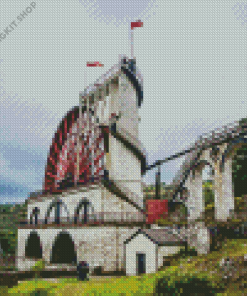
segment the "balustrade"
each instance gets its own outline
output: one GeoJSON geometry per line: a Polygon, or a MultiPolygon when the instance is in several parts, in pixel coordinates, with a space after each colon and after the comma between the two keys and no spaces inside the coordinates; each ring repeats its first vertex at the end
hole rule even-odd
{"type": "Polygon", "coordinates": [[[85,214],[81,214],[76,217],[75,216],[69,217],[61,217],[56,220],[55,217],[49,217],[45,219],[37,219],[37,224],[34,223],[34,221],[30,221],[30,219],[26,219],[20,220],[20,226],[24,225],[28,226],[45,225],[74,225],[78,224],[79,225],[84,224],[88,225],[93,224],[98,224],[106,222],[107,223],[126,223],[141,222],[145,222],[145,215],[141,213],[121,212],[96,212],[98,213],[83,215],[85,214]]]}

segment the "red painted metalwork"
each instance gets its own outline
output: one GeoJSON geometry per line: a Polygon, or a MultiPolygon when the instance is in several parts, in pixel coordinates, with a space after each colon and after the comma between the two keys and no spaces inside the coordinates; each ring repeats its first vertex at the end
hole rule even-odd
{"type": "Polygon", "coordinates": [[[82,114],[82,130],[80,143],[78,145],[79,117],[79,107],[76,107],[69,111],[60,124],[54,137],[47,160],[47,164],[45,174],[45,186],[44,190],[51,193],[60,192],[69,187],[73,187],[72,184],[85,185],[92,181],[91,176],[93,172],[94,183],[98,182],[103,175],[104,165],[104,155],[103,134],[99,126],[95,125],[92,118],[92,114],[85,111],[82,114]],[[77,175],[77,145],[79,149],[79,178],[77,175]],[[93,158],[94,168],[91,168],[92,163],[89,159],[93,158]],[[86,131],[89,126],[90,130],[86,131]]]}
{"type": "Polygon", "coordinates": [[[147,223],[153,224],[155,221],[156,220],[160,218],[164,218],[167,217],[168,213],[168,200],[148,200],[147,203],[147,223]]]}

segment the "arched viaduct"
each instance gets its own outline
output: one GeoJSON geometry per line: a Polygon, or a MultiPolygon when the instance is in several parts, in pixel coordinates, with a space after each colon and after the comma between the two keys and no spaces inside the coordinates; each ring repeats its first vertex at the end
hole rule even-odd
{"type": "MultiPolygon", "coordinates": [[[[189,148],[181,152],[168,157],[162,160],[158,160],[154,163],[146,168],[147,171],[186,154],[185,160],[180,169],[175,176],[171,184],[173,188],[173,199],[179,201],[184,201],[188,209],[188,220],[193,221],[200,219],[205,211],[205,202],[203,196],[202,181],[202,175],[203,169],[207,166],[211,168],[213,182],[213,186],[215,207],[215,219],[219,221],[225,221],[233,215],[235,208],[235,204],[234,197],[239,195],[247,194],[247,183],[241,182],[242,176],[239,176],[238,180],[233,180],[233,160],[237,155],[239,150],[247,146],[247,119],[244,118],[221,128],[214,130],[207,134],[200,136],[198,140],[189,148]]],[[[242,169],[242,174],[247,175],[247,166],[242,169]]],[[[241,157],[246,159],[246,154],[241,157]]]]}
{"type": "MultiPolygon", "coordinates": [[[[188,209],[188,220],[195,220],[201,217],[205,210],[205,202],[203,197],[202,182],[202,171],[207,166],[211,168],[212,175],[215,207],[215,219],[221,221],[225,221],[230,218],[235,208],[234,196],[236,196],[236,192],[240,192],[238,186],[243,186],[243,183],[234,183],[232,172],[233,174],[233,160],[236,156],[239,148],[243,148],[247,143],[247,124],[245,120],[241,120],[232,124],[219,129],[199,138],[192,148],[193,151],[186,155],[186,158],[183,164],[173,180],[174,190],[173,199],[184,199],[188,209]],[[183,195],[186,191],[186,196],[183,195]]],[[[247,194],[247,189],[245,193],[243,188],[239,188],[246,194],[247,194]]]]}

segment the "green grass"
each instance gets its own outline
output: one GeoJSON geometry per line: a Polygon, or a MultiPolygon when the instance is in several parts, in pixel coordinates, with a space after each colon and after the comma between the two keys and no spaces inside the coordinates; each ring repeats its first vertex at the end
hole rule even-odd
{"type": "MultiPolygon", "coordinates": [[[[157,283],[160,278],[166,278],[168,283],[172,287],[174,287],[178,281],[183,282],[189,281],[193,278],[198,278],[206,280],[214,287],[218,287],[221,280],[221,270],[218,262],[223,258],[229,257],[232,258],[236,257],[236,259],[247,253],[247,239],[243,240],[228,240],[227,242],[220,251],[215,251],[207,255],[203,255],[194,257],[189,257],[181,258],[176,262],[174,266],[166,267],[154,274],[146,274],[142,276],[124,276],[120,278],[93,279],[86,282],[81,282],[76,279],[61,279],[58,283],[54,283],[45,281],[40,281],[24,282],[9,290],[10,295],[28,295],[32,292],[39,289],[45,290],[49,293],[46,295],[58,295],[62,296],[75,295],[153,295],[157,283]]],[[[235,291],[239,287],[235,284],[231,284],[225,288],[229,294],[220,294],[223,295],[240,295],[235,291]]]]}
{"type": "Polygon", "coordinates": [[[0,286],[0,295],[8,295],[8,286],[0,286]]]}

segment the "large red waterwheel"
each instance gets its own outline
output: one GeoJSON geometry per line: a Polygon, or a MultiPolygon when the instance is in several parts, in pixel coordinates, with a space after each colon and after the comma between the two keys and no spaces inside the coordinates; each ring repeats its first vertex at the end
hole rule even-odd
{"type": "Polygon", "coordinates": [[[79,122],[79,107],[74,107],[61,122],[58,128],[52,143],[47,161],[45,176],[45,191],[50,193],[57,192],[61,192],[67,188],[69,188],[80,185],[85,185],[99,183],[104,173],[104,136],[101,129],[97,123],[94,113],[90,108],[87,113],[86,107],[82,107],[81,122],[79,122]]]}

